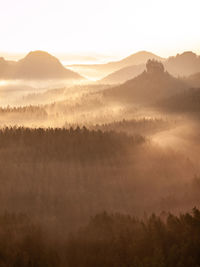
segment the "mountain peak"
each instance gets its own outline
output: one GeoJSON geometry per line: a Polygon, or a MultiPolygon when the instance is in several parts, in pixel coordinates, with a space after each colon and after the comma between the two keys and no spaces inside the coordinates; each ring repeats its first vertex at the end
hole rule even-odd
{"type": "Polygon", "coordinates": [[[51,62],[49,61],[56,63],[60,63],[58,59],[47,52],[39,50],[35,50],[37,51],[32,51],[27,54],[21,61],[28,61],[32,62],[35,61],[42,62],[46,61],[51,62]]]}
{"type": "Polygon", "coordinates": [[[151,52],[144,50],[140,50],[142,51],[139,51],[132,55],[145,55],[152,56],[150,55],[157,56],[151,52]]]}
{"type": "Polygon", "coordinates": [[[158,60],[162,60],[164,59],[150,52],[146,51],[138,51],[140,52],[136,52],[136,53],[129,56],[120,61],[122,63],[126,63],[126,66],[135,65],[144,64],[147,60],[152,59],[158,60]]]}
{"type": "Polygon", "coordinates": [[[194,52],[190,51],[186,51],[181,54],[179,54],[176,56],[183,57],[188,57],[189,59],[189,57],[193,58],[197,58],[197,56],[194,52]]]}
{"type": "Polygon", "coordinates": [[[45,57],[43,56],[48,57],[54,57],[52,55],[45,51],[39,50],[34,50],[36,51],[31,51],[25,56],[27,57],[31,57],[40,56],[38,57],[42,56],[45,57]]]}

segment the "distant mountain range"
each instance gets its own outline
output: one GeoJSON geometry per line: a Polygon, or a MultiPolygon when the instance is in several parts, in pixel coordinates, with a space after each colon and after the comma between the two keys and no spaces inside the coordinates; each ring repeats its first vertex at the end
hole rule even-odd
{"type": "Polygon", "coordinates": [[[160,61],[166,60],[165,59],[158,56],[150,52],[144,51],[140,51],[125,58],[119,61],[113,62],[112,62],[105,64],[108,67],[113,69],[118,70],[121,68],[127,67],[133,65],[138,65],[143,64],[147,62],[147,60],[152,59],[154,59],[160,61]]]}
{"type": "Polygon", "coordinates": [[[22,59],[18,61],[7,61],[3,58],[0,58],[0,79],[59,79],[80,80],[84,78],[82,76],[75,72],[65,68],[60,62],[57,58],[43,51],[33,51],[35,52],[30,52],[27,56],[22,59]]]}
{"type": "Polygon", "coordinates": [[[146,65],[146,69],[143,73],[119,86],[113,87],[104,91],[104,96],[109,99],[129,102],[134,103],[152,103],[156,102],[160,99],[173,95],[182,91],[183,90],[188,88],[188,84],[182,80],[174,77],[164,70],[164,65],[160,62],[153,60],[148,60],[146,65]]]}
{"type": "Polygon", "coordinates": [[[199,86],[200,82],[200,56],[199,56],[192,52],[185,52],[169,58],[168,59],[162,58],[152,53],[146,51],[142,51],[131,55],[119,61],[112,62],[105,64],[79,65],[72,65],[69,70],[63,66],[57,58],[43,51],[35,51],[30,53],[22,59],[18,61],[8,61],[3,58],[0,58],[0,79],[63,79],[80,81],[84,79],[81,75],[90,77],[95,76],[95,78],[100,77],[104,77],[98,83],[111,84],[121,84],[134,78],[145,71],[145,67],[147,60],[152,59],[162,62],[167,72],[176,77],[181,77],[182,80],[187,79],[192,86],[199,86]]]}
{"type": "MultiPolygon", "coordinates": [[[[150,52],[144,51],[140,51],[125,58],[119,61],[111,62],[104,64],[82,64],[70,65],[70,68],[81,73],[86,76],[89,75],[92,77],[94,75],[95,79],[99,74],[99,77],[104,77],[109,74],[124,68],[129,67],[135,65],[144,65],[144,69],[146,63],[148,59],[155,59],[160,61],[164,61],[165,59],[158,56],[150,52]]],[[[125,73],[126,71],[127,70],[122,71],[125,73]]],[[[133,77],[134,76],[130,77],[133,78],[133,77]]],[[[125,81],[124,78],[123,81],[125,81]]]]}
{"type": "MultiPolygon", "coordinates": [[[[177,77],[179,76],[183,77],[184,76],[188,76],[198,72],[200,72],[200,56],[197,56],[195,53],[191,52],[185,52],[181,54],[178,54],[174,57],[170,57],[166,60],[162,59],[164,65],[166,70],[171,74],[177,77]]],[[[143,72],[145,69],[145,64],[142,64],[138,65],[135,63],[134,65],[122,68],[110,74],[102,79],[101,82],[110,84],[115,83],[122,83],[135,77],[139,74],[143,72]]],[[[157,59],[156,57],[153,58],[157,59]]]]}

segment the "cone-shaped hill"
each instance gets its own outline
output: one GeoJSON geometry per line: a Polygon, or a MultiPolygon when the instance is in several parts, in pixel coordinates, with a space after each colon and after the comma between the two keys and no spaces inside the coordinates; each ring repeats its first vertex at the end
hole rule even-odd
{"type": "Polygon", "coordinates": [[[65,68],[60,62],[57,58],[44,51],[35,51],[30,53],[22,59],[16,62],[12,61],[7,61],[0,57],[0,79],[62,79],[77,80],[84,79],[79,74],[70,70],[65,68]]]}

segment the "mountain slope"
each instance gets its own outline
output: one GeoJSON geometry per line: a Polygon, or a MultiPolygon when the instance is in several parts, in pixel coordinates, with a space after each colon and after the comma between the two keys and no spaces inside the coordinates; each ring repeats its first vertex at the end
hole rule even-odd
{"type": "Polygon", "coordinates": [[[111,99],[116,100],[132,102],[143,103],[152,103],[164,97],[172,95],[177,93],[186,88],[187,88],[187,84],[183,81],[172,76],[164,70],[163,64],[154,60],[149,60],[146,65],[147,70],[135,78],[119,86],[108,89],[104,91],[104,96],[111,99]]]}
{"type": "Polygon", "coordinates": [[[16,62],[7,61],[0,57],[0,79],[67,79],[78,80],[83,79],[79,74],[67,69],[62,65],[58,59],[51,55],[46,52],[40,51],[35,51],[29,53],[26,57],[16,62]]]}
{"type": "Polygon", "coordinates": [[[141,65],[136,65],[125,67],[110,74],[101,80],[99,81],[102,83],[114,84],[119,83],[123,83],[127,81],[128,80],[132,79],[142,73],[145,69],[145,64],[139,64],[141,65]]]}
{"type": "Polygon", "coordinates": [[[117,62],[111,62],[106,65],[113,66],[115,68],[122,68],[133,65],[137,65],[144,64],[150,59],[154,59],[160,61],[164,60],[164,58],[162,58],[150,52],[144,51],[140,51],[125,58],[117,62]]]}

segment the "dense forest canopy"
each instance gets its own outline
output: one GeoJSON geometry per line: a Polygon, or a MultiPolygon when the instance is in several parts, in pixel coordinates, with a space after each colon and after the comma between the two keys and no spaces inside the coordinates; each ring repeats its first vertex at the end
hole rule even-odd
{"type": "Polygon", "coordinates": [[[200,262],[199,250],[200,244],[199,236],[200,234],[200,211],[195,207],[191,213],[185,213],[178,216],[171,214],[163,213],[159,216],[153,214],[142,219],[128,215],[108,213],[104,212],[92,217],[89,223],[78,231],[68,235],[64,235],[59,239],[52,239],[47,233],[42,226],[25,214],[12,214],[6,213],[0,216],[0,240],[1,256],[0,263],[4,266],[61,266],[69,267],[74,266],[81,267],[106,266],[121,266],[168,267],[184,267],[199,266],[200,262]]]}

